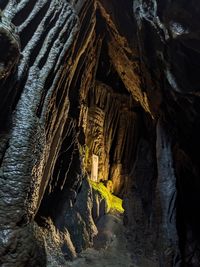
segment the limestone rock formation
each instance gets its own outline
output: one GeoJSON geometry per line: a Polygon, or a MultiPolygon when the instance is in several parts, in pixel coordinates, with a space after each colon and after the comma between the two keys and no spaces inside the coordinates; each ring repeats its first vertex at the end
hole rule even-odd
{"type": "Polygon", "coordinates": [[[93,154],[99,158],[98,181],[112,184],[112,192],[124,199],[124,222],[129,240],[129,248],[136,263],[144,267],[144,258],[153,266],[179,267],[178,266],[196,267],[200,266],[200,237],[198,211],[200,184],[199,154],[200,146],[199,137],[200,129],[199,80],[199,17],[200,5],[198,0],[187,1],[183,0],[108,0],[36,0],[1,0],[0,5],[0,266],[18,267],[53,266],[64,266],[69,259],[73,259],[84,249],[93,245],[93,240],[97,232],[96,223],[100,213],[98,199],[87,180],[91,177],[93,154]]]}

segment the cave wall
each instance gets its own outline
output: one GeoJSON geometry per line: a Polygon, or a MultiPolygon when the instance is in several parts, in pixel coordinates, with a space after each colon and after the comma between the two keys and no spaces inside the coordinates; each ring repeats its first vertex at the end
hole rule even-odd
{"type": "Polygon", "coordinates": [[[91,172],[91,154],[97,154],[100,160],[99,169],[99,180],[112,180],[114,193],[124,197],[125,214],[124,219],[130,241],[130,248],[138,265],[146,258],[154,266],[191,266],[198,267],[200,263],[199,248],[199,221],[198,216],[199,190],[199,113],[199,28],[198,24],[199,8],[198,1],[139,0],[129,1],[63,1],[31,1],[0,1],[0,26],[0,266],[48,266],[65,263],[65,259],[72,259],[83,249],[91,245],[97,230],[93,218],[92,209],[94,194],[86,178],[91,172]]]}
{"type": "MultiPolygon", "coordinates": [[[[0,30],[1,52],[0,93],[1,97],[0,116],[0,150],[1,162],[0,173],[1,177],[0,250],[0,264],[12,266],[51,266],[65,263],[65,259],[72,259],[82,250],[92,245],[93,238],[97,231],[92,216],[92,205],[94,193],[87,181],[84,163],[87,128],[88,100],[91,91],[98,87],[95,76],[97,71],[102,42],[105,37],[105,21],[96,25],[96,17],[100,15],[100,10],[96,13],[97,5],[96,1],[47,1],[4,1],[0,3],[1,13],[0,30]]],[[[107,119],[107,125],[111,122],[113,115],[119,116],[117,112],[112,114],[112,106],[107,119]]],[[[107,98],[104,105],[112,104],[107,98]]],[[[109,125],[103,130],[108,134],[109,125]]],[[[110,141],[106,139],[106,144],[111,145],[110,141]]],[[[121,185],[115,188],[120,192],[121,185]]],[[[111,133],[109,138],[115,138],[111,133]]],[[[106,151],[107,158],[110,152],[106,151]]],[[[128,134],[126,129],[123,134],[128,134]]]]}
{"type": "MultiPolygon", "coordinates": [[[[199,266],[199,243],[197,206],[199,202],[199,166],[198,159],[199,143],[198,139],[199,131],[199,104],[198,88],[199,66],[198,62],[199,54],[199,32],[198,19],[199,5],[198,1],[133,1],[133,9],[137,28],[136,32],[140,58],[140,63],[142,78],[142,87],[146,92],[151,113],[154,119],[153,124],[154,141],[147,137],[146,150],[153,154],[145,166],[150,165],[154,157],[154,168],[151,167],[150,177],[154,175],[154,182],[148,181],[144,188],[153,188],[153,196],[145,196],[141,185],[137,184],[141,182],[141,176],[146,175],[144,171],[138,175],[136,170],[136,178],[130,198],[132,202],[135,201],[134,208],[130,213],[134,217],[131,221],[135,221],[135,228],[142,232],[133,236],[143,244],[138,246],[138,255],[148,255],[149,246],[144,243],[154,244],[149,254],[156,250],[156,256],[152,264],[155,265],[157,260],[159,266],[199,266]],[[153,199],[149,214],[145,213],[147,199],[153,199]],[[133,211],[139,209],[143,211],[138,213],[133,211]],[[150,148],[154,142],[154,149],[150,148]],[[153,175],[152,169],[155,171],[153,175]]],[[[138,156],[143,154],[142,149],[138,156]]],[[[138,166],[135,161],[135,169],[138,166]]]]}
{"type": "MultiPolygon", "coordinates": [[[[80,156],[78,151],[77,128],[78,107],[74,102],[75,112],[70,106],[73,96],[79,89],[80,78],[79,74],[83,66],[85,55],[91,57],[90,44],[95,51],[95,30],[95,7],[94,2],[76,1],[69,2],[63,1],[20,1],[19,3],[11,1],[1,1],[1,20],[0,24],[1,36],[1,100],[1,172],[1,182],[0,249],[0,265],[19,266],[46,266],[46,260],[45,251],[47,247],[52,247],[52,251],[70,242],[69,233],[64,229],[57,236],[50,233],[60,228],[57,214],[65,203],[63,203],[68,191],[78,189],[82,177],[80,156]],[[49,231],[40,229],[38,225],[49,227],[49,231]],[[53,245],[49,244],[51,239],[53,245]],[[74,170],[70,169],[71,164],[74,170]],[[67,179],[68,172],[70,178],[67,179]]],[[[88,67],[94,66],[95,62],[87,61],[88,67]]],[[[73,257],[74,249],[71,244],[70,252],[73,257]]]]}

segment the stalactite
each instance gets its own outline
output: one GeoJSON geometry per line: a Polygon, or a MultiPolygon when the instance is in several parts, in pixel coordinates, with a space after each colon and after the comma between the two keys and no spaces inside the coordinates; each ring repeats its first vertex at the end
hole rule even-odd
{"type": "MultiPolygon", "coordinates": [[[[127,108],[129,102],[131,108],[133,101],[131,96],[120,94],[115,92],[115,88],[112,88],[105,84],[98,81],[95,86],[90,89],[88,97],[89,101],[88,118],[86,134],[86,144],[89,150],[89,159],[92,159],[92,154],[99,156],[99,180],[106,180],[111,179],[113,182],[113,191],[117,194],[125,190],[131,167],[131,157],[127,159],[127,153],[125,157],[125,150],[129,151],[132,156],[134,148],[132,140],[128,138],[129,131],[135,123],[135,117],[134,112],[127,108]]],[[[86,163],[86,169],[90,175],[92,163],[91,160],[86,163]]]]}

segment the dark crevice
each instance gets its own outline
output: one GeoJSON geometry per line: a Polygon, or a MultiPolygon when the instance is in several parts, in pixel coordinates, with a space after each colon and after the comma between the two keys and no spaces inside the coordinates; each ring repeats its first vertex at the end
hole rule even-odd
{"type": "Polygon", "coordinates": [[[65,202],[69,200],[69,193],[71,189],[75,186],[76,190],[76,183],[75,179],[74,179],[78,169],[79,169],[80,161],[78,161],[79,155],[76,144],[76,134],[70,119],[69,119],[65,126],[64,133],[67,134],[62,143],[62,146],[59,152],[59,155],[56,161],[53,173],[41,202],[41,204],[35,219],[39,224],[43,223],[42,218],[46,218],[49,217],[55,222],[62,212],[62,205],[65,205],[65,202]]]}
{"type": "Polygon", "coordinates": [[[28,17],[29,15],[32,11],[33,10],[36,3],[36,1],[32,0],[28,1],[27,3],[21,11],[16,14],[12,21],[16,26],[18,26],[22,24],[28,17]]]}
{"type": "Polygon", "coordinates": [[[84,65],[86,58],[86,53],[83,53],[80,59],[71,83],[69,91],[69,99],[71,104],[72,102],[72,105],[70,105],[70,109],[69,114],[74,118],[78,118],[78,117],[80,110],[79,101],[80,95],[79,97],[81,85],[82,80],[82,76],[85,70],[85,63],[84,65]]]}
{"type": "MultiPolygon", "coordinates": [[[[44,16],[44,12],[45,14],[48,10],[50,5],[50,1],[46,1],[48,2],[43,6],[43,8],[39,10],[37,14],[36,14],[34,18],[20,34],[21,46],[22,50],[25,47],[28,42],[32,37],[34,35],[31,33],[35,33],[35,32],[44,16]]],[[[46,32],[44,32],[43,35],[43,41],[41,40],[39,45],[37,44],[38,49],[42,44],[46,35],[46,32]]],[[[49,22],[51,21],[51,17],[48,18],[49,22]]]]}
{"type": "Polygon", "coordinates": [[[91,23],[93,15],[93,1],[90,1],[92,2],[88,5],[86,13],[84,15],[83,22],[82,20],[81,26],[76,43],[75,50],[74,49],[73,61],[77,55],[77,54],[79,50],[83,45],[84,41],[87,40],[87,37],[90,32],[91,28],[93,25],[91,23]]]}
{"type": "Polygon", "coordinates": [[[104,39],[102,46],[102,48],[99,60],[98,67],[96,75],[96,79],[103,82],[112,87],[115,91],[117,93],[128,95],[129,95],[129,93],[127,89],[125,88],[124,84],[114,68],[110,59],[108,55],[108,49],[106,43],[104,39]]]}
{"type": "Polygon", "coordinates": [[[0,3],[0,9],[2,10],[6,7],[7,3],[7,0],[1,0],[0,3]]]}

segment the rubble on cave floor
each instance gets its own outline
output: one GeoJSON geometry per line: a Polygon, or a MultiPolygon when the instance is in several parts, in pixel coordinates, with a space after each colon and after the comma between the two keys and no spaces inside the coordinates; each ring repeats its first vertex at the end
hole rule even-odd
{"type": "Polygon", "coordinates": [[[78,267],[111,267],[136,267],[132,262],[131,255],[127,247],[127,241],[124,233],[125,229],[123,225],[123,218],[122,214],[116,212],[107,214],[100,218],[97,224],[98,234],[95,239],[93,248],[89,248],[82,252],[76,260],[72,262],[69,262],[67,266],[78,267]]]}

